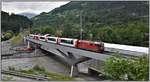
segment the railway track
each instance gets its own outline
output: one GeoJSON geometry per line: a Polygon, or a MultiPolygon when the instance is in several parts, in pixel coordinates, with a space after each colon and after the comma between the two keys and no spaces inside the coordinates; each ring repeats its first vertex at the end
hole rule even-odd
{"type": "Polygon", "coordinates": [[[43,76],[36,75],[32,74],[23,73],[16,71],[14,71],[2,70],[1,73],[4,74],[12,75],[26,78],[37,80],[40,81],[38,80],[43,81],[49,81],[49,79],[47,77],[43,76]]]}

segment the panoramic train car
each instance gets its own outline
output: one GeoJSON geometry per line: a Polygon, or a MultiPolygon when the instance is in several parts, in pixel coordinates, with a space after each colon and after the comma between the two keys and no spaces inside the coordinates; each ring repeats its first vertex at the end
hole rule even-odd
{"type": "Polygon", "coordinates": [[[39,40],[42,41],[46,41],[46,40],[45,36],[39,36],[39,40]]]}
{"type": "Polygon", "coordinates": [[[76,47],[79,48],[88,50],[98,52],[103,52],[104,50],[104,43],[99,42],[95,42],[83,40],[78,40],[76,47]]]}
{"type": "Polygon", "coordinates": [[[54,43],[58,43],[58,37],[46,37],[46,41],[49,42],[54,43]]]}
{"type": "Polygon", "coordinates": [[[76,47],[76,43],[77,39],[65,38],[59,38],[58,42],[59,44],[69,46],[76,47]]]}
{"type": "Polygon", "coordinates": [[[50,35],[52,34],[46,34],[43,36],[48,37],[52,36],[50,35]]]}
{"type": "Polygon", "coordinates": [[[52,35],[48,34],[44,34],[46,35],[38,35],[39,40],[38,38],[38,40],[42,41],[46,41],[46,38],[52,35]]]}

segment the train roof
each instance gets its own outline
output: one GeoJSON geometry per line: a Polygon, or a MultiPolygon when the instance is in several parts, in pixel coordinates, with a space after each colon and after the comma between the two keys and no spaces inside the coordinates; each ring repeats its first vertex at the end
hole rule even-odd
{"type": "Polygon", "coordinates": [[[46,37],[44,36],[39,36],[42,37],[46,37]]]}
{"type": "Polygon", "coordinates": [[[51,36],[51,34],[46,34],[43,36],[51,36]]]}
{"type": "Polygon", "coordinates": [[[57,38],[59,37],[49,36],[46,38],[57,38]]]}
{"type": "Polygon", "coordinates": [[[68,38],[61,38],[59,39],[71,40],[76,40],[78,39],[68,38]]]}

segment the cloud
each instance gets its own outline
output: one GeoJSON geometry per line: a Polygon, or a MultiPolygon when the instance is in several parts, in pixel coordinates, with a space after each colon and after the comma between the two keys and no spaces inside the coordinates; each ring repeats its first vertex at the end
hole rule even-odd
{"type": "Polygon", "coordinates": [[[42,12],[48,12],[54,9],[55,8],[59,7],[60,6],[68,3],[70,1],[60,1],[58,2],[2,2],[2,10],[10,13],[15,13],[16,14],[24,12],[30,12],[38,14],[42,12]]]}

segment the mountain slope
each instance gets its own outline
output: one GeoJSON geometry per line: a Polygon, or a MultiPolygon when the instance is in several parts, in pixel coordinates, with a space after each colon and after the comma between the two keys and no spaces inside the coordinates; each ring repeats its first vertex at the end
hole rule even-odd
{"type": "Polygon", "coordinates": [[[83,35],[83,39],[94,40],[98,40],[111,43],[126,44],[130,45],[143,46],[148,46],[148,34],[149,30],[148,26],[149,22],[148,23],[149,13],[149,6],[148,2],[144,1],[88,1],[72,1],[72,2],[57,8],[47,13],[44,12],[39,15],[36,16],[31,19],[33,22],[33,26],[34,28],[43,27],[47,27],[55,30],[56,31],[51,33],[54,33],[61,32],[63,37],[78,38],[79,40],[80,36],[80,20],[82,20],[83,35]]]}
{"type": "Polygon", "coordinates": [[[17,15],[22,15],[27,17],[30,18],[31,18],[37,15],[38,14],[27,12],[22,12],[24,13],[20,13],[17,15]]]}
{"type": "Polygon", "coordinates": [[[126,23],[130,20],[131,21],[145,19],[144,17],[148,17],[148,6],[147,2],[137,1],[128,1],[130,2],[124,1],[108,1],[98,1],[86,2],[82,1],[76,2],[74,1],[55,9],[52,11],[48,13],[43,13],[40,15],[36,16],[32,19],[37,27],[39,25],[37,24],[47,25],[51,25],[57,27],[56,22],[61,26],[65,25],[67,23],[71,23],[79,25],[79,14],[82,10],[83,20],[85,27],[89,27],[90,26],[86,25],[87,23],[94,24],[102,25],[115,24],[119,24],[126,23]],[[63,21],[64,20],[66,21],[63,21]]]}
{"type": "Polygon", "coordinates": [[[19,32],[21,27],[22,27],[22,29],[28,28],[30,25],[31,27],[32,21],[27,18],[27,17],[19,15],[13,14],[9,15],[7,12],[1,11],[1,18],[2,16],[1,21],[1,26],[2,32],[11,31],[14,33],[18,33],[19,32]]]}

